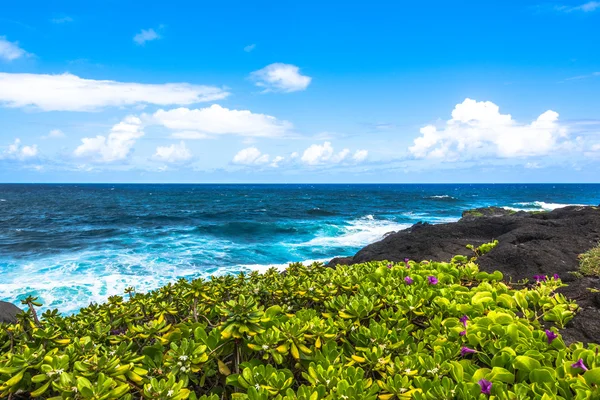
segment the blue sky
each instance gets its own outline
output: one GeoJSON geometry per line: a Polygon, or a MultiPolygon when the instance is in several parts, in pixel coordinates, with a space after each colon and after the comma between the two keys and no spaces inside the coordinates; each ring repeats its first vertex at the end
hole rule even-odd
{"type": "Polygon", "coordinates": [[[600,1],[572,1],[354,2],[304,2],[90,1],[4,1],[0,18],[0,182],[545,182],[598,182],[600,164],[600,1]]]}

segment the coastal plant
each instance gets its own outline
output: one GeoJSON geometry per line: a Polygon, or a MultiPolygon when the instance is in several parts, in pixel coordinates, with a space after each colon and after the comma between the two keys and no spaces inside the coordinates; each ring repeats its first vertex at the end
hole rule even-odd
{"type": "MultiPolygon", "coordinates": [[[[577,313],[577,305],[555,291],[564,285],[559,277],[532,276],[528,283],[514,285],[504,282],[502,273],[479,271],[475,257],[455,256],[450,262],[406,261],[396,263],[385,261],[330,268],[318,263],[308,266],[292,263],[284,274],[272,269],[265,272],[214,277],[208,280],[179,281],[145,294],[128,287],[124,296],[111,296],[105,304],[92,304],[73,315],[63,316],[54,309],[37,316],[38,299],[26,298],[27,311],[19,315],[17,324],[2,324],[0,332],[0,398],[16,399],[191,399],[195,400],[240,399],[314,400],[319,399],[407,399],[428,400],[451,399],[600,399],[600,361],[598,345],[576,343],[566,346],[559,333],[577,313]]],[[[498,242],[472,248],[477,257],[491,250],[498,242]]]]}
{"type": "Polygon", "coordinates": [[[593,276],[597,277],[600,276],[600,243],[591,249],[584,253],[579,256],[579,263],[580,267],[579,271],[584,275],[589,276],[593,276]]]}

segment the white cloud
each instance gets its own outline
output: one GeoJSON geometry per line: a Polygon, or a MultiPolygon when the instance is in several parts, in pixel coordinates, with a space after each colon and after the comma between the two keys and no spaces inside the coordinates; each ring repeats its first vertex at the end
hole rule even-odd
{"type": "Polygon", "coordinates": [[[64,138],[65,136],[64,132],[63,132],[59,129],[53,129],[47,134],[49,135],[42,136],[42,139],[55,139],[64,138]]]}
{"type": "Polygon", "coordinates": [[[256,44],[252,44],[245,46],[244,49],[245,52],[250,52],[254,50],[256,46],[256,44]]]}
{"type": "Polygon", "coordinates": [[[179,131],[181,132],[177,132],[171,133],[170,138],[194,140],[211,138],[210,137],[210,136],[204,133],[199,132],[195,131],[179,131]]]}
{"type": "Polygon", "coordinates": [[[529,162],[525,164],[525,168],[530,169],[539,169],[543,167],[539,164],[540,163],[535,162],[529,162]]]}
{"type": "Polygon", "coordinates": [[[62,15],[64,16],[56,17],[51,19],[51,22],[57,24],[61,24],[66,23],[73,22],[73,18],[67,15],[62,15]]]}
{"type": "Polygon", "coordinates": [[[284,161],[284,157],[280,156],[276,156],[272,161],[270,165],[270,166],[275,168],[279,167],[279,163],[280,163],[284,161]]]}
{"type": "Polygon", "coordinates": [[[572,77],[565,79],[567,81],[574,80],[578,80],[591,78],[596,77],[600,77],[600,71],[596,71],[586,75],[580,75],[572,77]]]}
{"type": "Polygon", "coordinates": [[[357,150],[352,157],[355,162],[360,162],[364,161],[367,157],[368,155],[368,151],[366,150],[357,150]]]}
{"type": "Polygon", "coordinates": [[[158,146],[155,153],[153,157],[154,160],[170,163],[177,163],[189,160],[192,156],[192,152],[188,149],[183,141],[178,144],[173,144],[169,146],[158,146]]]}
{"type": "Polygon", "coordinates": [[[27,55],[29,54],[26,51],[19,47],[18,42],[11,42],[7,40],[5,36],[0,36],[0,59],[3,59],[7,61],[12,61],[27,55]]]}
{"type": "Polygon", "coordinates": [[[600,2],[598,1],[590,1],[577,6],[563,6],[565,5],[555,7],[558,11],[569,12],[577,11],[588,12],[592,12],[597,10],[600,9],[600,2]]]}
{"type": "Polygon", "coordinates": [[[600,151],[600,143],[598,144],[592,145],[591,150],[594,151],[600,151]]]}
{"type": "Polygon", "coordinates": [[[0,73],[0,102],[10,107],[17,107],[34,106],[44,111],[92,111],[111,106],[115,107],[132,106],[141,104],[170,105],[184,105],[217,100],[227,97],[229,93],[219,88],[211,86],[193,85],[186,83],[150,84],[116,82],[118,81],[84,79],[68,73],[56,75],[17,73],[0,73]]]}
{"type": "MultiPolygon", "coordinates": [[[[324,145],[315,144],[311,145],[304,151],[301,157],[302,162],[308,165],[337,164],[341,163],[347,160],[351,152],[347,147],[336,154],[330,142],[324,142],[324,145]]],[[[358,162],[362,162],[367,157],[368,153],[366,150],[357,150],[351,158],[351,161],[358,162]]],[[[293,153],[291,158],[295,158],[293,153]]]]}
{"type": "Polygon", "coordinates": [[[14,142],[8,146],[7,150],[4,151],[0,158],[7,159],[12,159],[23,160],[36,157],[38,153],[37,145],[23,146],[20,139],[16,138],[14,142]]]}
{"type": "Polygon", "coordinates": [[[435,126],[429,125],[420,129],[421,135],[414,140],[414,145],[408,148],[412,155],[417,158],[430,158],[450,161],[465,158],[481,157],[492,155],[504,158],[520,157],[545,155],[570,144],[566,141],[567,133],[567,128],[558,122],[558,113],[549,110],[540,115],[536,120],[528,124],[522,124],[515,121],[510,114],[500,114],[498,106],[491,102],[479,102],[467,98],[463,103],[457,104],[452,113],[452,119],[448,120],[442,129],[438,130],[435,126]]]}
{"type": "Polygon", "coordinates": [[[299,67],[293,65],[280,63],[273,63],[257,71],[251,72],[251,78],[255,80],[257,86],[265,88],[265,92],[292,92],[305,90],[313,78],[299,74],[299,67]]]}
{"type": "Polygon", "coordinates": [[[121,122],[113,126],[108,136],[103,136],[99,135],[93,138],[83,138],[81,145],[77,147],[74,153],[75,157],[89,157],[94,161],[108,163],[126,159],[134,145],[137,139],[141,138],[144,134],[142,123],[140,119],[134,116],[128,116],[121,122]]]}
{"type": "MultiPolygon", "coordinates": [[[[260,165],[268,163],[270,158],[268,154],[263,154],[255,147],[250,147],[239,151],[234,157],[232,161],[234,164],[243,165],[260,165]]],[[[279,162],[280,160],[276,161],[279,162]]]]}
{"type": "Polygon", "coordinates": [[[172,130],[183,131],[188,135],[192,132],[209,135],[232,134],[244,136],[267,137],[274,137],[281,136],[291,129],[292,125],[286,121],[279,121],[275,117],[263,114],[256,114],[246,110],[231,110],[216,104],[209,107],[198,109],[179,108],[165,111],[161,109],[154,113],[152,117],[154,123],[164,126],[172,130]]]}
{"type": "Polygon", "coordinates": [[[144,45],[146,42],[156,40],[161,38],[161,36],[153,29],[147,29],[149,30],[142,29],[139,33],[134,36],[133,39],[138,45],[144,45]]]}

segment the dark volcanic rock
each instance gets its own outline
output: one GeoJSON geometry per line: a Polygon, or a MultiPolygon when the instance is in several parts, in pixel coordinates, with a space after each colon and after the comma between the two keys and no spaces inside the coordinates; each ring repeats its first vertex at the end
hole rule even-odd
{"type": "Polygon", "coordinates": [[[17,322],[16,315],[23,311],[11,303],[0,301],[0,323],[13,323],[17,322]]]}
{"type": "MultiPolygon", "coordinates": [[[[498,208],[482,209],[464,213],[462,219],[457,222],[437,225],[417,224],[408,229],[392,234],[377,242],[365,247],[349,260],[343,257],[345,265],[371,261],[402,261],[406,258],[421,260],[448,261],[454,255],[474,255],[465,245],[470,244],[477,246],[497,239],[500,243],[487,254],[477,259],[481,269],[488,272],[501,271],[508,282],[526,278],[530,279],[535,275],[549,275],[558,274],[569,287],[560,290],[567,296],[577,301],[582,309],[563,334],[566,341],[575,340],[600,342],[600,295],[591,292],[587,288],[600,288],[600,280],[589,278],[578,279],[569,272],[578,270],[578,255],[597,245],[600,240],[600,208],[572,206],[545,212],[513,212],[498,208]]],[[[330,265],[341,263],[335,258],[330,265]]]]}

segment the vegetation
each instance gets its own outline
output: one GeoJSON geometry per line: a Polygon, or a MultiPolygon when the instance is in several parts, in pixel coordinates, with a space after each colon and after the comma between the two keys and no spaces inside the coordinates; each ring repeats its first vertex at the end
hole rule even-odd
{"type": "Polygon", "coordinates": [[[580,271],[583,275],[600,277],[600,242],[597,246],[580,255],[579,257],[580,261],[580,271]]]}
{"type": "MultiPolygon", "coordinates": [[[[0,337],[0,397],[9,399],[34,398],[71,399],[248,399],[255,400],[380,399],[591,399],[600,397],[600,359],[597,345],[574,344],[566,348],[555,327],[564,327],[574,315],[577,305],[554,291],[562,285],[558,277],[536,277],[536,283],[516,290],[501,282],[502,274],[481,272],[471,258],[456,255],[450,263],[405,261],[400,263],[374,262],[332,269],[319,264],[308,266],[293,263],[283,275],[272,269],[263,275],[256,273],[217,277],[210,280],[180,281],[144,295],[128,288],[125,298],[113,295],[105,305],[91,305],[72,316],[61,316],[56,310],[43,313],[37,322],[35,316],[36,298],[27,298],[28,310],[20,315],[18,324],[3,327],[0,337]]],[[[474,250],[479,254],[490,250],[488,245],[474,250]]]]}

